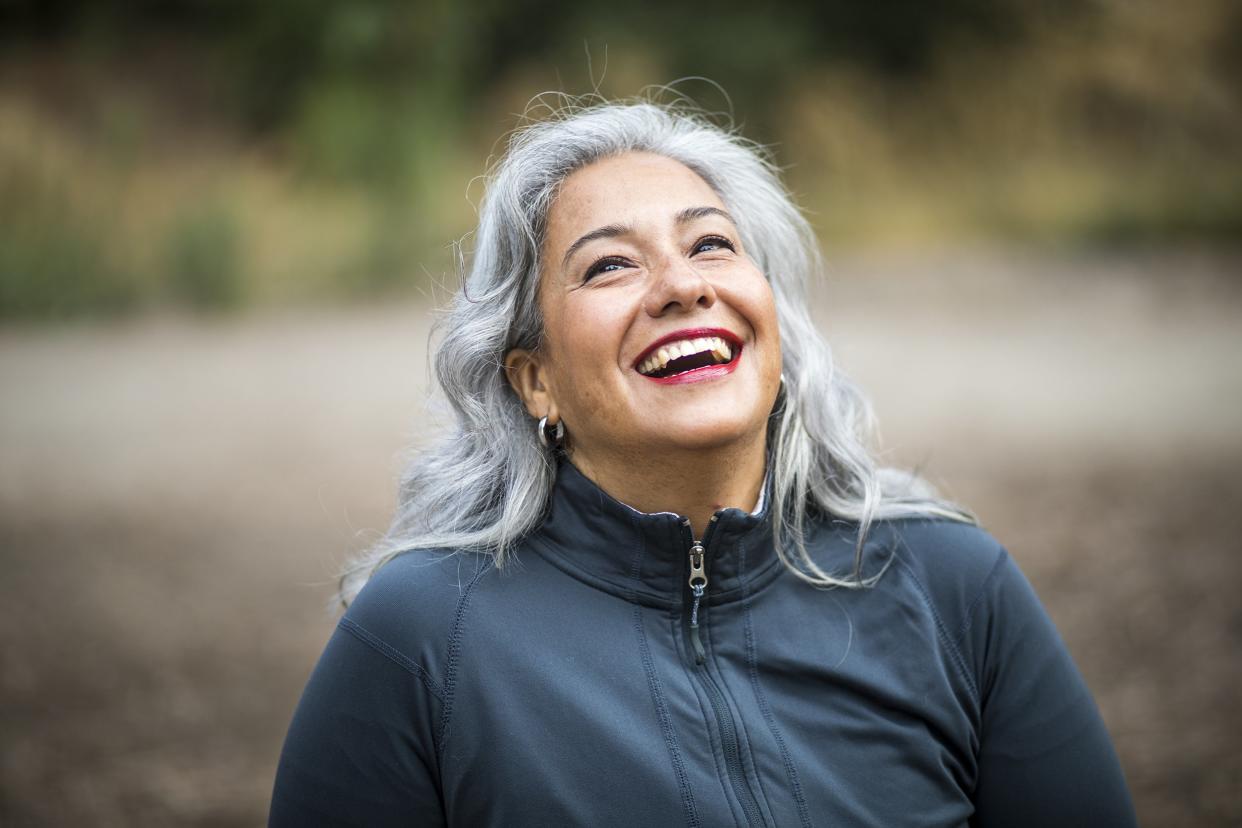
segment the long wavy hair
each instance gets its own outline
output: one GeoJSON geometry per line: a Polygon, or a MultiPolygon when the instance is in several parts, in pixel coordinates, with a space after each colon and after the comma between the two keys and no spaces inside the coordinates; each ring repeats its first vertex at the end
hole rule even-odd
{"type": "Polygon", "coordinates": [[[743,244],[773,286],[782,343],[784,388],[769,421],[769,497],[777,552],[785,565],[801,579],[820,587],[867,587],[882,575],[888,561],[866,573],[863,551],[868,530],[875,521],[919,515],[971,521],[967,512],[941,500],[914,474],[879,467],[869,448],[875,421],[868,401],[834,365],[831,352],[810,318],[806,298],[808,282],[821,274],[822,264],[812,229],[791,200],[765,150],[686,105],[563,100],[543,118],[514,132],[505,155],[489,169],[472,255],[461,260],[461,286],[437,324],[441,338],[434,354],[434,371],[454,421],[441,440],[414,455],[401,479],[395,516],[385,536],[342,574],[340,598],[347,604],[379,567],[398,554],[426,549],[469,549],[489,553],[502,568],[523,536],[537,527],[545,512],[556,472],[555,458],[539,442],[535,424],[506,380],[502,359],[511,348],[538,349],[543,331],[537,297],[548,212],[566,176],[598,160],[634,150],[662,155],[686,165],[712,186],[735,219],[743,244]],[[809,555],[804,538],[812,511],[857,523],[859,532],[851,571],[827,572],[809,555]]]}

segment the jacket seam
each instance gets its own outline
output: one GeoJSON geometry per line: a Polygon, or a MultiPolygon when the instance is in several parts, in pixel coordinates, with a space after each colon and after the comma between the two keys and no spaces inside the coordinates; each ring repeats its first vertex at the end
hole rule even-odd
{"type": "Polygon", "coordinates": [[[556,546],[542,538],[533,535],[525,540],[527,544],[556,568],[589,587],[613,596],[620,597],[632,603],[664,610],[677,609],[681,604],[677,600],[646,591],[640,591],[631,586],[619,586],[613,581],[584,572],[560,554],[556,546]]]}
{"type": "Polygon", "coordinates": [[[976,609],[986,595],[988,589],[993,581],[998,578],[1003,565],[1008,556],[1002,547],[997,558],[981,585],[975,597],[967,609],[961,625],[956,635],[956,640],[961,642],[969,632],[973,625],[974,616],[976,609]]]}
{"type": "MultiPolygon", "coordinates": [[[[690,653],[684,650],[683,646],[679,641],[676,646],[683,673],[692,690],[699,712],[715,772],[712,776],[719,786],[721,796],[728,807],[736,825],[745,826],[749,824],[736,793],[732,788],[724,758],[723,737],[715,723],[715,714],[709,710],[710,702],[704,701],[707,691],[702,685],[702,681],[693,675],[694,669],[689,666],[690,653]]],[[[703,643],[709,655],[713,652],[710,632],[703,643]]],[[[674,630],[677,631],[682,620],[674,620],[674,630]]]]}
{"type": "MultiPolygon", "coordinates": [[[[750,731],[750,724],[741,713],[741,707],[730,687],[726,675],[726,671],[722,670],[714,646],[709,646],[710,661],[717,675],[715,680],[726,703],[727,713],[734,718],[739,756],[739,762],[743,776],[747,778],[747,783],[755,789],[751,792],[765,824],[776,824],[764,784],[754,759],[753,740],[750,731]],[[736,708],[737,716],[732,713],[736,708]]],[[[708,635],[710,641],[712,634],[712,630],[709,626],[708,635]]]]}
{"type": "MultiPolygon", "coordinates": [[[[619,583],[583,570],[561,553],[558,546],[536,533],[525,538],[523,542],[554,566],[576,580],[592,588],[644,606],[668,610],[676,610],[682,606],[683,600],[677,598],[619,583]]],[[[753,573],[744,573],[738,580],[747,583],[746,588],[757,592],[767,588],[778,580],[784,568],[778,556],[765,562],[761,568],[753,573]]],[[[706,599],[710,605],[724,605],[740,602],[745,590],[740,582],[739,585],[713,594],[706,599]]]]}
{"type": "Polygon", "coordinates": [[[931,616],[939,637],[947,648],[950,659],[959,675],[966,683],[976,705],[979,703],[980,694],[973,675],[967,667],[965,659],[956,643],[949,635],[946,627],[929,594],[917,574],[901,554],[895,554],[895,558],[907,573],[931,616]]]}
{"type": "MultiPolygon", "coordinates": [[[[698,828],[701,824],[688,775],[681,756],[671,718],[667,709],[643,624],[643,606],[632,597],[634,630],[638,640],[639,653],[668,753],[677,779],[688,824],[692,828],[698,828]]],[[[637,543],[632,561],[631,574],[635,582],[639,580],[645,547],[641,540],[637,543]]]]}
{"type": "Polygon", "coordinates": [[[421,666],[358,623],[344,616],[339,622],[339,627],[381,655],[420,679],[422,683],[442,704],[445,700],[445,693],[434,681],[428,672],[421,666]]]}
{"type": "MultiPolygon", "coordinates": [[[[738,585],[727,590],[713,594],[708,601],[710,606],[727,606],[743,602],[748,594],[756,594],[770,587],[779,580],[785,568],[778,556],[774,556],[753,573],[747,572],[744,559],[739,558],[739,569],[743,574],[739,579],[738,585]]],[[[736,544],[740,555],[746,544],[745,539],[739,539],[736,544]]]]}
{"type": "MultiPolygon", "coordinates": [[[[787,776],[794,794],[801,824],[805,828],[812,828],[809,811],[798,775],[783,737],[771,711],[759,681],[755,640],[751,616],[751,604],[750,591],[746,587],[742,601],[743,619],[748,671],[753,692],[765,722],[778,747],[787,776]]],[[[746,557],[746,544],[740,544],[742,565],[744,566],[746,557]]]]}
{"type": "Polygon", "coordinates": [[[454,707],[454,697],[456,681],[456,672],[461,644],[461,630],[473,588],[490,569],[489,564],[482,567],[465,587],[458,601],[447,647],[444,683],[444,695],[437,744],[437,758],[442,765],[454,707]]]}

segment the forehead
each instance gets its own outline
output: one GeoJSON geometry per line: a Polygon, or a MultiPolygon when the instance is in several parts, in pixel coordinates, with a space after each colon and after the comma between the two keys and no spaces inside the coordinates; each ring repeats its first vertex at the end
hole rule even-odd
{"type": "Polygon", "coordinates": [[[720,198],[704,179],[680,162],[656,154],[631,152],[598,161],[576,171],[565,179],[549,212],[547,241],[551,250],[568,245],[580,234],[602,226],[616,224],[638,226],[670,219],[685,207],[708,206],[725,208],[720,198]]]}

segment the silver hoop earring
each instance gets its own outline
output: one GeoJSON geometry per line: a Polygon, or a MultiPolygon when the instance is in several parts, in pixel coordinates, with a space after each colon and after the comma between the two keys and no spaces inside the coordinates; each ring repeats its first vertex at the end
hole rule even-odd
{"type": "Polygon", "coordinates": [[[564,427],[562,422],[558,420],[556,424],[549,429],[547,422],[548,419],[546,415],[539,420],[537,431],[539,439],[544,448],[551,449],[558,449],[562,446],[564,438],[564,427]]]}

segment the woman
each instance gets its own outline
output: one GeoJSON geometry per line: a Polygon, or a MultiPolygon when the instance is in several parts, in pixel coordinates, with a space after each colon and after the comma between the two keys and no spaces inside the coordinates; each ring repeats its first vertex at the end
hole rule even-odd
{"type": "Polygon", "coordinates": [[[1135,820],[1119,765],[1086,687],[1024,578],[1003,550],[956,508],[932,498],[915,478],[877,469],[865,449],[868,406],[838,373],[805,308],[804,285],[819,268],[811,231],[756,148],[690,114],[641,103],[573,109],[518,133],[488,182],[470,272],[447,317],[435,369],[457,420],[451,437],[416,459],[403,484],[397,517],[384,543],[347,575],[344,594],[353,600],[306,688],[282,755],[271,812],[272,825],[767,825],[1130,825],[1135,820]]]}

